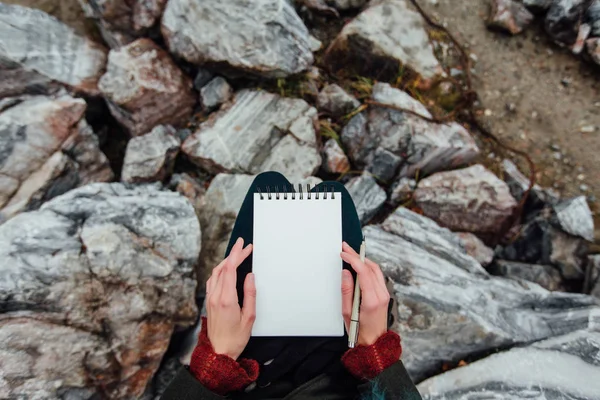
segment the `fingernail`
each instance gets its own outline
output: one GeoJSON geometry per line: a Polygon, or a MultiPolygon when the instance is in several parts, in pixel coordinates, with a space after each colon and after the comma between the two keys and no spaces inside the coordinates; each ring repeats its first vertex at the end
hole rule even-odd
{"type": "Polygon", "coordinates": [[[351,279],[351,275],[349,273],[343,272],[347,270],[343,270],[342,274],[343,276],[343,280],[346,281],[350,281],[351,279]]]}
{"type": "Polygon", "coordinates": [[[236,242],[236,244],[243,243],[243,238],[239,237],[236,242]]]}
{"type": "Polygon", "coordinates": [[[255,279],[255,277],[253,273],[249,273],[248,276],[248,278],[246,279],[248,279],[250,283],[254,283],[255,279]]]}

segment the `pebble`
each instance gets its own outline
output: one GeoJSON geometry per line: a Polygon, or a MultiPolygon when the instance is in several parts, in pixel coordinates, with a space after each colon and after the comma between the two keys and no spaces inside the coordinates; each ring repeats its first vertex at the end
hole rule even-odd
{"type": "Polygon", "coordinates": [[[557,152],[554,152],[553,154],[553,158],[557,160],[560,160],[562,157],[561,153],[557,152]]]}
{"type": "Polygon", "coordinates": [[[596,129],[595,126],[591,125],[588,125],[580,127],[580,132],[583,133],[591,133],[595,132],[596,129]]]}
{"type": "Polygon", "coordinates": [[[551,149],[555,151],[560,151],[561,149],[559,145],[555,144],[551,144],[551,149]]]}
{"type": "Polygon", "coordinates": [[[493,114],[492,111],[493,110],[487,109],[484,111],[484,115],[487,116],[491,116],[493,114]]]}
{"type": "Polygon", "coordinates": [[[569,87],[569,86],[571,82],[572,81],[568,78],[564,78],[561,80],[561,84],[565,87],[569,87]]]}
{"type": "Polygon", "coordinates": [[[535,111],[533,111],[531,115],[533,119],[536,119],[538,115],[539,114],[535,111]]]}
{"type": "Polygon", "coordinates": [[[506,106],[507,111],[512,112],[516,112],[517,107],[516,106],[514,103],[507,103],[506,106]]]}
{"type": "Polygon", "coordinates": [[[581,174],[580,173],[577,177],[577,179],[581,181],[585,179],[585,175],[581,174]]]}
{"type": "Polygon", "coordinates": [[[589,190],[589,186],[586,184],[581,184],[579,187],[579,189],[583,192],[587,192],[589,190]]]}

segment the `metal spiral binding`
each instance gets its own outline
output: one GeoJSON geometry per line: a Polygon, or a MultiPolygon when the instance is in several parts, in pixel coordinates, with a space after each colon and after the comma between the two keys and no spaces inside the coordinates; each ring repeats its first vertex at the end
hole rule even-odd
{"type": "MultiPolygon", "coordinates": [[[[283,189],[280,193],[278,185],[274,187],[274,192],[271,192],[271,188],[267,185],[265,194],[258,186],[256,190],[259,195],[261,200],[265,200],[265,195],[268,200],[273,200],[273,194],[276,200],[280,200],[281,196],[284,200],[288,200],[288,194],[294,201],[296,198],[296,194],[299,194],[298,199],[303,200],[305,194],[302,189],[302,185],[298,183],[298,191],[295,190],[293,185],[290,186],[291,191],[287,191],[287,186],[283,185],[283,189]]],[[[328,188],[325,184],[321,191],[317,190],[313,192],[310,191],[310,184],[306,184],[306,195],[307,199],[312,199],[312,195],[315,194],[314,199],[319,201],[321,193],[324,200],[328,199],[328,188]]],[[[334,186],[330,186],[330,199],[335,199],[334,186]]]]}

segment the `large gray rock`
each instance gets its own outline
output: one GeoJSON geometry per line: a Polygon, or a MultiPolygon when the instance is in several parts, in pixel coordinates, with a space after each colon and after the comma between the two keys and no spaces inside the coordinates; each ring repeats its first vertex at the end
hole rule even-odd
{"type": "Polygon", "coordinates": [[[317,99],[317,105],[318,109],[326,112],[335,117],[341,117],[351,112],[355,109],[360,106],[360,102],[355,98],[342,89],[338,84],[327,84],[319,93],[317,99]]]}
{"type": "Polygon", "coordinates": [[[224,64],[243,71],[269,77],[283,77],[305,71],[313,62],[311,47],[310,34],[289,0],[271,0],[256,2],[241,0],[222,1],[218,0],[205,0],[200,2],[193,0],[172,0],[168,3],[162,19],[162,33],[171,52],[191,63],[198,65],[207,63],[224,64]]]}
{"type": "Polygon", "coordinates": [[[371,174],[367,173],[363,173],[362,175],[352,179],[345,185],[356,207],[356,210],[361,223],[364,224],[368,222],[381,208],[384,204],[387,198],[385,191],[379,186],[371,174]]]}
{"type": "Polygon", "coordinates": [[[554,210],[556,214],[556,218],[561,229],[570,234],[584,239],[591,242],[594,240],[594,222],[593,217],[585,196],[581,196],[563,201],[562,201],[554,205],[554,210]]]}
{"type": "Polygon", "coordinates": [[[459,170],[437,173],[420,181],[414,194],[414,198],[418,206],[423,210],[424,214],[452,230],[469,232],[484,236],[496,234],[505,224],[511,216],[517,203],[510,193],[507,184],[481,165],[477,164],[473,166],[459,170]]]}
{"type": "Polygon", "coordinates": [[[402,336],[403,360],[412,378],[417,382],[438,372],[444,363],[456,363],[472,355],[492,351],[498,348],[526,343],[586,328],[590,314],[594,311],[598,312],[600,302],[590,296],[548,291],[533,283],[519,282],[502,278],[473,274],[442,258],[422,247],[388,231],[379,226],[367,226],[364,230],[368,245],[367,256],[380,265],[385,275],[393,280],[393,291],[398,303],[397,320],[392,328],[402,336]]]}
{"type": "Polygon", "coordinates": [[[488,27],[500,29],[510,33],[514,35],[522,32],[532,21],[534,17],[522,3],[512,0],[493,0],[491,12],[487,23],[488,27]]]}
{"type": "Polygon", "coordinates": [[[156,186],[129,187],[119,183],[109,184],[96,183],[74,190],[43,205],[40,210],[21,214],[0,226],[0,301],[2,305],[0,324],[0,353],[3,367],[0,376],[0,398],[56,399],[61,398],[93,399],[100,398],[127,399],[139,397],[158,367],[175,328],[193,324],[197,311],[194,296],[196,285],[193,269],[200,249],[200,228],[192,206],[179,194],[161,190],[156,186]]]}
{"type": "Polygon", "coordinates": [[[547,13],[545,19],[545,30],[555,42],[562,45],[571,46],[575,43],[578,37],[580,26],[584,18],[584,14],[592,0],[554,0],[547,13]]]}
{"type": "Polygon", "coordinates": [[[99,149],[98,139],[85,119],[86,104],[84,100],[74,98],[66,94],[59,94],[51,97],[37,96],[5,99],[0,109],[0,220],[7,219],[22,211],[37,209],[42,203],[71,189],[91,182],[112,180],[113,175],[106,157],[99,149]]]}
{"type": "Polygon", "coordinates": [[[600,373],[600,360],[597,356],[600,352],[600,332],[591,330],[582,330],[532,344],[526,347],[512,349],[508,351],[492,355],[463,367],[452,370],[427,380],[417,386],[424,400],[500,399],[507,400],[554,399],[570,399],[591,400],[600,398],[600,383],[597,378],[600,373]]]}
{"type": "Polygon", "coordinates": [[[19,6],[0,3],[0,98],[30,92],[38,93],[56,82],[86,94],[98,95],[97,84],[106,63],[106,50],[101,46],[78,34],[71,28],[49,15],[39,10],[19,6]]]}
{"type": "Polygon", "coordinates": [[[122,182],[136,183],[162,181],[166,179],[172,172],[176,157],[179,152],[180,144],[180,140],[175,136],[175,129],[169,126],[159,125],[150,132],[144,135],[132,138],[127,145],[121,177],[122,182]]]}
{"type": "MultiPolygon", "coordinates": [[[[418,170],[421,175],[459,166],[472,160],[480,153],[474,140],[466,129],[457,123],[439,124],[428,122],[416,115],[382,107],[371,107],[366,111],[354,116],[342,130],[341,138],[351,158],[357,166],[376,170],[379,176],[392,177],[398,169],[400,177],[414,177],[418,170]]],[[[385,83],[378,83],[373,86],[372,97],[375,101],[411,110],[430,119],[431,115],[423,105],[405,93],[385,83]]]]}
{"type": "Polygon", "coordinates": [[[192,82],[175,64],[168,54],[149,39],[139,39],[126,46],[110,51],[107,70],[99,82],[99,87],[102,93],[106,98],[111,113],[129,132],[134,137],[148,132],[155,126],[161,124],[178,126],[185,123],[191,114],[195,101],[195,97],[192,90],[192,82]]]}
{"type": "Polygon", "coordinates": [[[344,27],[327,52],[326,61],[334,69],[354,66],[360,71],[373,74],[374,69],[379,74],[396,74],[401,65],[409,68],[422,76],[426,81],[443,74],[443,70],[435,56],[422,16],[408,6],[408,0],[384,0],[375,2],[344,27]]]}
{"type": "Polygon", "coordinates": [[[323,156],[323,168],[326,172],[330,173],[341,174],[347,172],[350,168],[350,164],[348,159],[346,155],[343,150],[335,139],[329,139],[323,147],[322,158],[323,156]]]}
{"type": "Polygon", "coordinates": [[[303,100],[282,97],[268,92],[251,90],[242,90],[236,94],[232,102],[224,106],[199,127],[197,131],[185,140],[182,150],[192,162],[212,173],[227,172],[248,173],[253,174],[270,170],[282,172],[292,182],[312,175],[321,165],[321,157],[317,148],[315,126],[317,111],[303,100]]]}
{"type": "Polygon", "coordinates": [[[529,264],[511,261],[497,260],[489,269],[490,272],[495,275],[515,279],[523,279],[527,281],[536,283],[546,289],[551,291],[564,290],[562,283],[562,278],[557,269],[551,266],[545,265],[529,264]]]}

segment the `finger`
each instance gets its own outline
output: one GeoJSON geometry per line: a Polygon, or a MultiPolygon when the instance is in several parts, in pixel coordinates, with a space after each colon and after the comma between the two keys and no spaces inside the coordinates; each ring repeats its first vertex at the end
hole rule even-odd
{"type": "Polygon", "coordinates": [[[342,273],[342,313],[347,332],[349,329],[353,303],[354,280],[350,271],[348,270],[343,270],[342,273]]]}
{"type": "Polygon", "coordinates": [[[359,255],[347,242],[343,242],[342,249],[343,251],[354,255],[359,256],[359,255]]]}
{"type": "Polygon", "coordinates": [[[387,292],[387,288],[385,278],[379,265],[368,259],[365,259],[365,262],[368,267],[372,270],[376,278],[376,282],[378,286],[379,287],[383,289],[387,292]]]}
{"type": "MultiPolygon", "coordinates": [[[[228,300],[233,301],[237,303],[238,299],[236,287],[237,283],[237,268],[251,253],[253,248],[252,243],[245,248],[237,249],[233,259],[229,261],[223,273],[223,289],[222,296],[228,300]]],[[[243,239],[241,243],[243,246],[243,239]]]]}
{"type": "Polygon", "coordinates": [[[242,318],[245,324],[248,324],[250,328],[255,321],[256,315],[256,294],[255,277],[253,273],[248,273],[245,279],[244,284],[244,298],[242,312],[242,318]]]}
{"type": "Polygon", "coordinates": [[[213,292],[216,285],[217,279],[218,275],[219,276],[223,266],[227,260],[228,259],[224,259],[214,268],[209,279],[208,280],[206,286],[206,290],[207,298],[213,292]]]}
{"type": "Polygon", "coordinates": [[[351,265],[351,266],[356,272],[359,278],[359,284],[362,294],[364,301],[370,300],[372,297],[376,296],[375,290],[375,286],[373,274],[372,270],[363,263],[358,256],[349,254],[349,253],[342,252],[341,255],[342,259],[351,265]]]}

